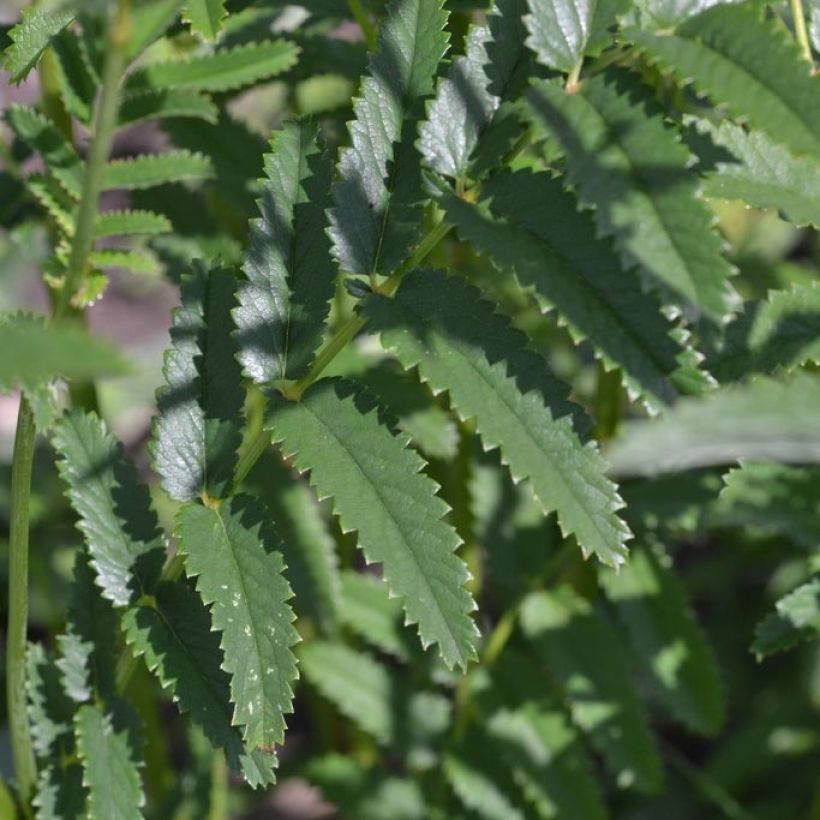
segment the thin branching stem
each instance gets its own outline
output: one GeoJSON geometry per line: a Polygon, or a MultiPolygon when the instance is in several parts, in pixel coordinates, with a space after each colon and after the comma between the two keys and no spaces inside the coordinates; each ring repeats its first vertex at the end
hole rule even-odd
{"type": "Polygon", "coordinates": [[[13,454],[11,485],[11,514],[9,536],[9,583],[8,598],[9,606],[6,665],[7,669],[7,706],[12,753],[20,802],[28,816],[36,775],[26,703],[26,650],[27,642],[30,491],[36,429],[32,410],[27,398],[21,396],[13,454]]]}
{"type": "Polygon", "coordinates": [[[795,37],[803,55],[807,62],[813,66],[813,57],[806,23],[806,19],[803,7],[802,0],[790,0],[790,6],[794,24],[795,32],[795,37]]]}

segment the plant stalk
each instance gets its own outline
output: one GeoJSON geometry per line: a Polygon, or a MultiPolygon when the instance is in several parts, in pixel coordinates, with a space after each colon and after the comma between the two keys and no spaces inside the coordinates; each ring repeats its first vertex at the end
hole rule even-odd
{"type": "Polygon", "coordinates": [[[27,816],[36,778],[36,772],[28,719],[26,689],[26,658],[28,611],[29,509],[33,460],[36,429],[29,401],[21,394],[13,454],[11,482],[11,513],[9,537],[9,586],[8,593],[9,611],[7,637],[7,706],[13,762],[16,776],[19,799],[27,816]]]}
{"type": "Polygon", "coordinates": [[[814,65],[811,47],[806,23],[806,19],[803,7],[802,0],[790,0],[790,7],[795,29],[795,36],[798,44],[804,57],[810,65],[814,65]]]}
{"type": "Polygon", "coordinates": [[[62,318],[68,311],[72,298],[82,283],[94,238],[94,226],[105,167],[113,142],[119,99],[119,87],[126,65],[126,49],[131,33],[130,3],[126,0],[121,0],[117,7],[116,16],[109,34],[109,45],[103,70],[102,88],[95,116],[94,134],[86,162],[83,183],[74,236],[72,241],[68,264],[62,288],[58,293],[54,313],[54,319],[62,318]]]}
{"type": "Polygon", "coordinates": [[[374,51],[377,43],[377,33],[375,28],[362,4],[361,0],[348,0],[348,6],[354,18],[362,31],[368,51],[374,51]]]}

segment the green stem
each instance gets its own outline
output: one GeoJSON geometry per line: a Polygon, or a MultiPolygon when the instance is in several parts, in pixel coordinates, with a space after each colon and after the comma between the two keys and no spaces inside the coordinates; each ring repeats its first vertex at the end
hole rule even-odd
{"type": "Polygon", "coordinates": [[[808,34],[802,0],[790,0],[790,6],[795,28],[795,36],[804,57],[810,65],[814,64],[810,42],[808,34]]]}
{"type": "Polygon", "coordinates": [[[81,285],[94,239],[93,233],[104,172],[113,141],[118,107],[119,85],[126,66],[126,49],[131,30],[130,3],[126,0],[121,0],[117,8],[116,17],[109,34],[109,43],[103,70],[102,87],[95,118],[94,135],[86,162],[80,202],[68,264],[62,288],[58,295],[53,318],[58,319],[67,313],[73,295],[81,285]]]}
{"type": "Polygon", "coordinates": [[[9,610],[7,640],[7,708],[13,759],[20,802],[28,816],[36,775],[27,713],[26,692],[26,658],[28,607],[29,507],[35,436],[35,425],[32,410],[26,398],[21,396],[13,454],[11,485],[11,515],[9,537],[9,587],[8,592],[9,610]]]}
{"type": "Polygon", "coordinates": [[[377,32],[375,27],[370,20],[362,4],[361,0],[348,0],[348,6],[354,18],[361,29],[368,49],[370,51],[374,51],[377,43],[377,32]]]}
{"type": "Polygon", "coordinates": [[[208,815],[208,820],[226,820],[229,816],[228,800],[229,780],[229,774],[224,755],[221,750],[215,750],[213,754],[211,773],[210,805],[208,815]]]}

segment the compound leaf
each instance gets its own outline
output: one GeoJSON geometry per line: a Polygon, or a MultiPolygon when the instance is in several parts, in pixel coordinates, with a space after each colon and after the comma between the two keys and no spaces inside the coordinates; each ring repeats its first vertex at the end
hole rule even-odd
{"type": "Polygon", "coordinates": [[[282,574],[284,563],[277,549],[279,537],[258,502],[247,496],[234,496],[215,508],[188,503],[180,512],[175,529],[188,576],[197,578],[197,588],[204,602],[209,605],[214,628],[222,632],[223,669],[231,675],[231,700],[234,705],[233,723],[243,727],[243,737],[248,747],[272,751],[272,746],[283,743],[286,714],[292,711],[292,682],[297,678],[296,661],[291,648],[299,638],[292,624],[295,617],[287,601],[293,594],[282,574]]]}
{"type": "Polygon", "coordinates": [[[297,403],[274,398],[266,428],[300,472],[311,471],[311,481],[321,497],[332,496],[334,508],[345,531],[357,530],[359,543],[368,562],[382,562],[385,579],[392,594],[402,597],[408,623],[417,623],[423,647],[437,641],[446,664],[465,666],[475,655],[476,628],[469,614],[476,606],[464,586],[470,575],[463,561],[454,554],[461,541],[453,528],[442,520],[449,508],[436,494],[437,484],[420,472],[424,463],[418,454],[408,448],[408,437],[393,434],[379,418],[376,407],[362,391],[336,379],[324,379],[308,389],[297,403]]]}
{"type": "Polygon", "coordinates": [[[77,11],[71,3],[61,8],[41,8],[30,6],[23,10],[21,21],[8,32],[11,42],[5,51],[3,68],[9,72],[11,82],[18,84],[25,79],[53,38],[61,32],[75,17],[77,11]]]}
{"type": "Polygon", "coordinates": [[[240,283],[235,317],[240,361],[246,374],[260,384],[284,378],[297,378],[305,373],[320,342],[334,291],[336,270],[330,255],[330,243],[325,230],[332,169],[317,141],[318,125],[305,122],[290,122],[271,141],[271,153],[265,156],[265,173],[259,205],[262,217],[252,222],[249,246],[243,269],[247,278],[240,283]]]}
{"type": "Polygon", "coordinates": [[[95,239],[124,235],[150,235],[168,233],[173,229],[167,217],[161,214],[144,210],[118,210],[104,212],[96,217],[93,234],[95,239]]]}
{"type": "Polygon", "coordinates": [[[594,554],[604,562],[618,567],[627,553],[624,543],[631,533],[614,512],[622,505],[614,485],[604,475],[607,467],[592,444],[583,445],[576,434],[564,398],[566,391],[548,375],[546,362],[525,349],[525,336],[514,329],[473,286],[434,270],[412,272],[403,281],[394,298],[370,297],[363,308],[371,326],[381,334],[383,344],[408,369],[415,367],[435,392],[448,390],[451,403],[463,420],[475,418],[478,433],[486,449],[499,448],[516,482],[528,478],[545,512],[556,511],[564,534],[574,534],[585,555],[594,554]]]}

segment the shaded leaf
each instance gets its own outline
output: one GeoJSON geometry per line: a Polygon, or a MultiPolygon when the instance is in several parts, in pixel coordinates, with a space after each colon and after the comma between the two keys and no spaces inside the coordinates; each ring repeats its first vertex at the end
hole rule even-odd
{"type": "Polygon", "coordinates": [[[820,578],[814,578],[779,600],[776,605],[776,612],[766,617],[758,626],[755,632],[755,638],[751,650],[761,657],[788,649],[804,640],[815,639],[820,636],[820,578]]]}

